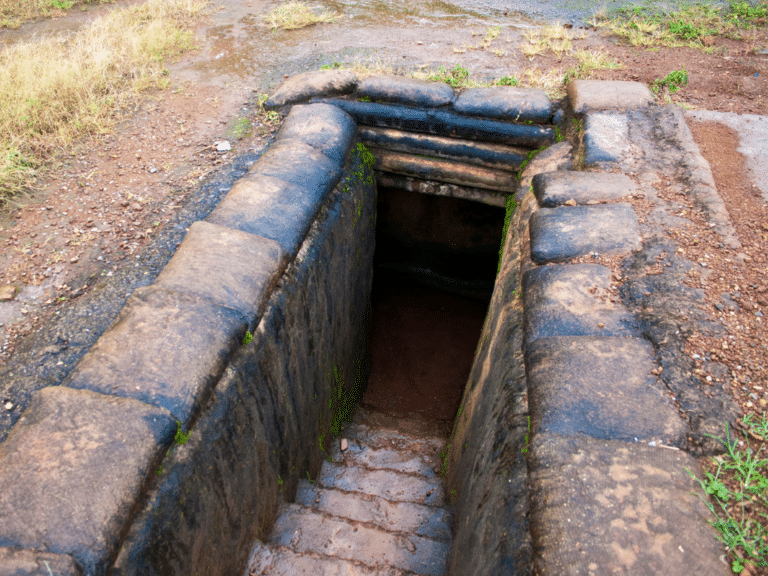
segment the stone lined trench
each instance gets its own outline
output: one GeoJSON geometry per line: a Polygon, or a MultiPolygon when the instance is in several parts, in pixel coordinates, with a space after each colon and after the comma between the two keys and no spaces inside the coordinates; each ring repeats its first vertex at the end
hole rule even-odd
{"type": "MultiPolygon", "coordinates": [[[[543,574],[611,573],[627,568],[720,574],[719,549],[684,468],[697,469],[696,461],[682,450],[687,429],[650,371],[655,353],[621,304],[608,314],[590,286],[604,290],[606,266],[560,264],[588,254],[626,255],[641,246],[637,220],[629,204],[590,206],[623,197],[607,174],[637,151],[621,113],[588,110],[632,109],[641,127],[664,115],[647,108],[651,96],[632,83],[617,83],[602,97],[591,83],[578,83],[569,96],[570,114],[586,116],[579,152],[557,138],[553,123],[571,122],[542,92],[505,87],[468,90],[457,96],[449,86],[386,76],[359,81],[342,71],[295,75],[272,95],[266,105],[289,112],[275,142],[204,220],[193,225],[176,254],[153,284],[135,291],[118,318],[61,384],[40,391],[0,449],[0,559],[22,574],[178,574],[271,574],[309,573],[475,575],[536,572],[543,574]],[[597,171],[585,189],[571,170],[576,153],[597,171]],[[645,530],[618,526],[631,511],[645,530]],[[510,192],[516,189],[521,208],[513,212],[510,192]],[[578,540],[589,531],[601,533],[588,543],[578,540]],[[533,150],[549,147],[529,161],[533,150]]],[[[691,155],[683,133],[678,129],[679,148],[691,155]]],[[[706,178],[696,185],[706,197],[706,178]]]]}

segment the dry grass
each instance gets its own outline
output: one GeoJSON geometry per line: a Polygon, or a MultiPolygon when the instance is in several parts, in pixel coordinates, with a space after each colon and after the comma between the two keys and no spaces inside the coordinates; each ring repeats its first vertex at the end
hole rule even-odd
{"type": "Polygon", "coordinates": [[[555,24],[542,27],[534,28],[524,33],[527,43],[523,44],[520,49],[523,54],[530,59],[537,55],[543,55],[549,51],[553,52],[558,58],[562,58],[563,54],[572,51],[572,40],[583,38],[584,34],[577,36],[561,25],[555,24]]]}
{"type": "Polygon", "coordinates": [[[326,22],[332,22],[341,15],[334,11],[319,11],[317,8],[311,7],[304,2],[292,0],[279,5],[271,11],[264,17],[267,23],[275,30],[279,29],[290,30],[297,29],[316,24],[326,22]]]}
{"type": "Polygon", "coordinates": [[[16,28],[26,21],[59,15],[78,5],[111,3],[115,0],[0,0],[0,28],[16,28]]]}
{"type": "Polygon", "coordinates": [[[137,94],[151,87],[166,86],[168,72],[163,63],[193,46],[194,36],[190,29],[191,22],[207,6],[208,0],[150,0],[143,5],[115,10],[74,34],[51,37],[32,42],[19,43],[0,52],[0,154],[0,201],[18,192],[34,174],[34,169],[49,159],[56,150],[85,135],[103,133],[110,128],[120,107],[134,100],[137,94]]]}

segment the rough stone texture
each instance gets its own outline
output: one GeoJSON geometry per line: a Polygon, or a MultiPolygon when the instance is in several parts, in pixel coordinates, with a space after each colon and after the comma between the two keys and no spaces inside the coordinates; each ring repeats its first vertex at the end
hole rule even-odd
{"type": "MultiPolygon", "coordinates": [[[[48,387],[39,392],[0,449],[0,541],[3,545],[36,549],[57,554],[70,554],[87,574],[102,573],[116,554],[123,533],[132,517],[145,485],[174,436],[176,424],[167,411],[132,400],[58,387],[48,387]]],[[[77,565],[71,564],[70,574],[77,574],[77,565]]],[[[68,569],[64,558],[59,566],[68,569]]]]}
{"type": "Polygon", "coordinates": [[[402,175],[380,172],[377,175],[377,183],[380,188],[395,188],[406,191],[432,195],[466,199],[498,207],[504,207],[506,203],[506,195],[495,191],[443,182],[431,181],[402,175]]]}
{"type": "Polygon", "coordinates": [[[516,187],[517,182],[514,173],[505,171],[491,169],[448,160],[436,159],[379,149],[371,148],[371,152],[376,159],[376,170],[423,178],[429,180],[439,181],[512,193],[516,187]]]}
{"type": "Polygon", "coordinates": [[[341,70],[322,70],[297,74],[283,81],[264,104],[266,109],[273,109],[308,100],[313,97],[338,95],[352,93],[357,83],[357,79],[353,73],[341,70]]]}
{"type": "Polygon", "coordinates": [[[463,140],[405,132],[397,130],[368,127],[360,127],[359,136],[366,145],[383,149],[425,156],[436,156],[470,164],[514,172],[527,160],[527,149],[463,140]]]}
{"type": "Polygon", "coordinates": [[[205,220],[212,223],[243,231],[279,242],[290,257],[295,257],[305,237],[313,219],[327,194],[321,187],[296,185],[277,178],[260,174],[249,174],[235,184],[223,200],[205,220]]]}
{"type": "Polygon", "coordinates": [[[324,100],[343,109],[361,125],[383,127],[449,137],[536,148],[554,143],[556,139],[554,128],[535,125],[526,125],[509,123],[487,119],[472,118],[447,111],[430,109],[426,110],[383,104],[338,99],[324,100]]]}
{"type": "Polygon", "coordinates": [[[440,481],[435,478],[424,478],[403,474],[388,470],[370,470],[358,466],[346,465],[324,462],[316,481],[324,487],[369,494],[394,501],[415,503],[441,507],[444,503],[444,495],[440,481]]]}
{"type": "Polygon", "coordinates": [[[533,191],[541,207],[554,207],[562,205],[571,200],[575,201],[579,205],[595,204],[600,202],[614,200],[638,193],[640,188],[632,179],[623,174],[599,172],[558,171],[539,174],[532,178],[533,191]]]}
{"type": "Polygon", "coordinates": [[[635,321],[620,301],[619,295],[608,290],[611,284],[611,271],[608,267],[586,264],[544,266],[526,271],[523,277],[523,289],[525,317],[525,340],[527,345],[542,337],[557,336],[627,336],[636,334],[635,321]]]}
{"type": "Polygon", "coordinates": [[[337,107],[321,103],[315,104],[294,106],[282,124],[275,141],[289,140],[294,139],[305,143],[315,148],[341,167],[344,163],[352,143],[357,127],[352,118],[337,107]]]}
{"type": "Polygon", "coordinates": [[[273,143],[252,168],[250,173],[275,177],[290,183],[311,189],[311,193],[325,197],[338,182],[341,174],[340,165],[327,157],[317,149],[310,145],[295,139],[285,139],[273,143]]]}
{"type": "Polygon", "coordinates": [[[630,204],[613,204],[602,206],[589,206],[563,207],[551,209],[543,208],[533,214],[530,221],[531,258],[535,263],[560,262],[593,253],[604,254],[623,255],[640,248],[642,244],[637,218],[630,204]]]}
{"type": "Polygon", "coordinates": [[[248,569],[248,573],[259,575],[280,576],[411,576],[400,570],[387,567],[375,568],[354,564],[349,561],[337,558],[321,557],[311,554],[296,553],[287,549],[274,550],[256,542],[248,569]]]}
{"type": "Polygon", "coordinates": [[[650,373],[655,367],[653,349],[646,341],[634,338],[581,336],[541,338],[527,346],[525,358],[533,433],[554,433],[562,435],[588,435],[596,438],[632,441],[662,441],[666,444],[679,444],[684,438],[686,428],[661,382],[650,373]]]}
{"type": "Polygon", "coordinates": [[[197,296],[235,310],[248,319],[256,318],[262,313],[273,286],[283,269],[286,256],[280,244],[276,241],[206,222],[197,222],[191,226],[189,232],[177,252],[155,281],[154,286],[197,296]]]}
{"type": "Polygon", "coordinates": [[[617,163],[629,157],[635,157],[640,153],[631,143],[629,136],[629,121],[627,115],[618,113],[601,112],[588,114],[585,119],[583,140],[584,154],[584,165],[589,166],[603,166],[607,164],[617,163]]]}
{"type": "Polygon", "coordinates": [[[405,536],[332,519],[292,504],[278,519],[273,537],[275,544],[288,547],[297,552],[311,552],[337,556],[343,559],[356,561],[371,566],[391,567],[431,576],[442,576],[449,547],[448,543],[411,535],[405,536]]]}
{"type": "Polygon", "coordinates": [[[0,576],[83,576],[83,572],[80,566],[69,556],[29,550],[6,548],[0,548],[0,576]]]}
{"type": "Polygon", "coordinates": [[[530,458],[532,490],[531,495],[530,527],[534,545],[533,572],[544,576],[635,574],[693,574],[710,576],[731,574],[730,568],[719,560],[725,549],[716,539],[716,530],[706,522],[712,517],[706,507],[692,491],[701,492],[700,488],[685,469],[693,471],[699,478],[703,476],[696,460],[682,451],[585,437],[565,439],[554,434],[534,435],[530,458]]]}
{"type": "Polygon", "coordinates": [[[326,455],[319,447],[328,442],[333,417],[340,418],[346,402],[355,401],[368,374],[368,331],[375,225],[376,192],[367,169],[356,154],[351,154],[344,174],[350,175],[350,183],[335,188],[321,208],[295,260],[285,272],[250,343],[239,347],[205,406],[187,444],[175,447],[164,463],[158,486],[150,494],[149,503],[132,527],[114,571],[114,575],[163,576],[170,574],[197,574],[201,576],[228,576],[241,573],[255,539],[267,539],[281,499],[293,500],[300,479],[316,475],[326,455]]]}
{"type": "MultiPolygon", "coordinates": [[[[520,206],[514,213],[507,232],[500,269],[472,368],[451,437],[447,460],[447,490],[450,494],[456,520],[453,543],[446,571],[446,576],[496,576],[500,574],[528,574],[531,563],[531,545],[526,516],[528,509],[528,478],[525,457],[528,428],[527,388],[522,350],[523,328],[522,300],[515,295],[521,291],[521,262],[527,234],[523,232],[531,212],[520,206]]],[[[562,142],[534,157],[523,172],[523,182],[530,181],[531,176],[560,164],[571,147],[562,142]]]]}
{"type": "Polygon", "coordinates": [[[493,87],[467,89],[460,94],[454,103],[453,108],[460,113],[485,117],[497,118],[517,122],[526,122],[545,123],[549,121],[552,115],[552,105],[545,92],[539,89],[521,88],[506,86],[497,86],[493,87]]]}
{"type": "Polygon", "coordinates": [[[449,105],[454,101],[454,91],[452,87],[442,82],[432,82],[396,75],[370,76],[360,81],[357,86],[356,96],[360,98],[367,97],[374,101],[393,102],[415,106],[437,107],[449,105]]]}
{"type": "Polygon", "coordinates": [[[406,502],[398,502],[366,494],[346,493],[336,490],[327,490],[305,480],[301,480],[297,492],[296,503],[306,507],[311,507],[320,512],[344,517],[352,520],[376,525],[391,532],[413,533],[420,536],[433,539],[451,541],[451,516],[445,509],[406,502]]]}
{"type": "Polygon", "coordinates": [[[654,102],[654,96],[646,85],[638,82],[618,81],[578,80],[569,83],[566,89],[569,103],[574,113],[581,114],[591,111],[616,109],[623,110],[648,106],[654,102]]]}
{"type": "Polygon", "coordinates": [[[249,322],[242,314],[199,297],[150,286],[135,291],[113,325],[97,342],[62,384],[66,386],[136,399],[168,410],[186,426],[220,377],[232,352],[242,340],[249,322]]]}

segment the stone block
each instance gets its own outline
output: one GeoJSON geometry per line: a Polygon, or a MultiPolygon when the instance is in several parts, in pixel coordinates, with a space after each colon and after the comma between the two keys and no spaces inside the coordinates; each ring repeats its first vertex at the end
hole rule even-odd
{"type": "Polygon", "coordinates": [[[451,541],[451,520],[450,515],[445,508],[437,508],[413,503],[393,501],[365,494],[357,494],[325,489],[302,479],[297,490],[296,503],[306,507],[310,507],[320,512],[330,514],[357,522],[363,522],[376,525],[390,532],[412,533],[421,536],[438,540],[451,541]]]}
{"type": "Polygon", "coordinates": [[[252,556],[247,569],[248,574],[276,576],[396,576],[403,576],[403,572],[395,568],[389,568],[379,567],[374,569],[334,557],[324,556],[319,556],[309,553],[297,553],[285,548],[276,549],[257,542],[253,546],[252,556]]]}
{"type": "Polygon", "coordinates": [[[249,321],[238,312],[196,296],[150,286],[135,291],[109,330],[103,335],[64,381],[65,386],[136,399],[168,410],[182,423],[187,423],[217,381],[231,354],[241,343],[249,321]]]}
{"type": "MultiPolygon", "coordinates": [[[[274,405],[259,358],[251,344],[240,348],[206,403],[185,444],[173,446],[162,464],[162,473],[157,475],[146,505],[135,521],[110,572],[110,576],[165,576],[171,574],[188,574],[228,575],[241,574],[254,540],[267,538],[284,495],[280,494],[278,456],[283,451],[282,436],[288,432],[277,425],[274,405]]],[[[300,440],[316,448],[317,440],[303,436],[300,440]]]]}
{"type": "Polygon", "coordinates": [[[543,576],[570,576],[624,574],[694,574],[704,576],[725,576],[732,573],[728,565],[720,560],[725,548],[716,538],[717,531],[706,521],[716,519],[693,491],[702,492],[687,470],[703,477],[697,461],[683,451],[586,437],[565,438],[552,434],[534,435],[529,457],[531,494],[530,527],[534,545],[533,571],[543,576]]]}
{"type": "Polygon", "coordinates": [[[450,543],[411,535],[402,535],[326,517],[296,505],[290,505],[276,523],[272,539],[275,544],[289,548],[296,552],[310,552],[359,562],[369,566],[390,567],[414,572],[420,575],[440,576],[444,574],[446,558],[450,547],[450,543]]]}
{"type": "Polygon", "coordinates": [[[567,93],[571,107],[576,114],[583,114],[590,111],[601,110],[624,110],[634,108],[647,107],[656,100],[647,86],[639,82],[621,81],[586,80],[577,80],[569,83],[567,87],[567,93]]]}
{"type": "Polygon", "coordinates": [[[191,227],[180,247],[155,281],[153,286],[197,296],[214,302],[218,305],[236,310],[245,318],[254,319],[263,311],[272,288],[283,269],[286,256],[280,244],[273,240],[208,222],[196,222],[191,227]]]}
{"type": "Polygon", "coordinates": [[[579,205],[585,205],[614,200],[638,193],[640,187],[627,175],[601,172],[557,171],[538,174],[532,178],[533,191],[541,207],[556,207],[572,200],[579,205]]]}
{"type": "Polygon", "coordinates": [[[507,121],[543,123],[548,122],[552,115],[552,105],[545,92],[539,89],[521,88],[509,86],[496,86],[481,88],[471,88],[464,91],[457,97],[453,107],[459,113],[484,117],[503,119],[507,121]]]}
{"type": "Polygon", "coordinates": [[[319,103],[315,104],[294,106],[284,121],[276,137],[276,141],[287,139],[299,140],[315,148],[338,165],[342,166],[353,141],[357,128],[356,124],[350,116],[337,107],[327,104],[319,103]]]}
{"type": "Polygon", "coordinates": [[[353,91],[357,83],[356,75],[348,71],[338,70],[321,70],[297,74],[283,81],[263,105],[268,109],[275,109],[283,106],[302,102],[314,97],[348,94],[353,91]]]}
{"type": "Polygon", "coordinates": [[[209,222],[274,240],[280,243],[290,257],[295,257],[326,194],[325,189],[305,187],[273,177],[260,174],[250,174],[238,181],[206,219],[209,222]]]}
{"type": "MultiPolygon", "coordinates": [[[[167,411],[134,400],[60,387],[47,387],[39,392],[0,449],[0,540],[4,545],[41,550],[55,554],[71,555],[87,574],[103,573],[116,554],[122,535],[135,511],[148,477],[153,474],[167,446],[172,442],[176,428],[174,420],[167,411]]],[[[61,574],[78,574],[78,566],[62,558],[57,561],[61,574]]],[[[49,559],[43,556],[31,558],[16,555],[13,562],[45,562],[49,559]]]]}
{"type": "Polygon", "coordinates": [[[534,262],[541,264],[552,262],[561,262],[594,253],[613,255],[624,255],[640,248],[642,244],[637,218],[630,204],[610,204],[612,205],[564,207],[550,209],[542,208],[533,213],[530,221],[531,257],[534,262]]]}
{"type": "Polygon", "coordinates": [[[397,130],[368,127],[360,127],[359,132],[361,140],[367,145],[383,149],[425,156],[435,156],[471,164],[510,171],[517,171],[527,159],[528,150],[501,145],[405,132],[397,130]]]}
{"type": "Polygon", "coordinates": [[[72,557],[33,550],[6,548],[0,548],[0,576],[83,576],[83,570],[72,557]]]}
{"type": "Polygon", "coordinates": [[[251,169],[249,173],[271,176],[302,187],[308,188],[311,192],[325,198],[338,182],[341,175],[341,166],[327,157],[314,147],[299,140],[285,138],[272,144],[251,169]]]}
{"type": "Polygon", "coordinates": [[[584,162],[586,166],[593,166],[599,163],[615,163],[631,153],[631,146],[629,138],[629,123],[626,115],[614,113],[593,113],[587,115],[584,127],[584,162]]]}
{"type": "Polygon", "coordinates": [[[353,117],[358,124],[403,130],[449,137],[535,148],[554,143],[557,138],[554,129],[548,126],[517,124],[488,119],[469,117],[446,110],[438,109],[421,109],[369,102],[338,99],[332,99],[327,102],[340,107],[353,117]]]}
{"type": "Polygon", "coordinates": [[[588,264],[572,264],[568,265],[552,265],[531,269],[524,273],[523,282],[525,341],[529,344],[542,337],[559,336],[622,336],[635,335],[633,318],[621,303],[618,293],[609,291],[611,284],[611,270],[607,267],[588,264]]]}
{"type": "Polygon", "coordinates": [[[355,466],[346,466],[324,461],[316,483],[327,488],[334,488],[346,491],[364,493],[394,501],[415,503],[433,506],[444,506],[444,501],[443,489],[438,478],[424,478],[387,470],[369,470],[355,466]]]}
{"type": "Polygon", "coordinates": [[[602,439],[615,439],[627,441],[661,441],[666,444],[676,444],[684,438],[686,428],[661,381],[650,372],[656,367],[652,347],[644,340],[633,338],[579,336],[542,338],[527,346],[525,356],[532,430],[536,433],[554,433],[566,436],[590,436],[602,439]]]}
{"type": "Polygon", "coordinates": [[[511,193],[516,188],[517,180],[513,172],[492,169],[449,160],[437,159],[380,149],[370,149],[376,160],[375,168],[381,171],[422,178],[427,180],[438,181],[511,193]]]}
{"type": "Polygon", "coordinates": [[[455,95],[452,87],[442,82],[431,82],[403,76],[391,75],[370,76],[358,82],[356,96],[369,98],[374,101],[393,102],[420,107],[437,107],[449,105],[453,102],[455,95]]]}

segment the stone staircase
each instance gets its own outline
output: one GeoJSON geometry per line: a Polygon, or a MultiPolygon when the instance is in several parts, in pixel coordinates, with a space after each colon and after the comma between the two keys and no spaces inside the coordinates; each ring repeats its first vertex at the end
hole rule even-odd
{"type": "Polygon", "coordinates": [[[415,422],[389,419],[382,425],[359,410],[354,420],[334,443],[317,479],[300,481],[295,503],[283,505],[268,544],[256,543],[246,572],[247,576],[358,575],[394,576],[407,575],[441,576],[444,572],[451,543],[451,513],[446,503],[439,454],[446,444],[446,438],[425,435],[415,422]]]}

